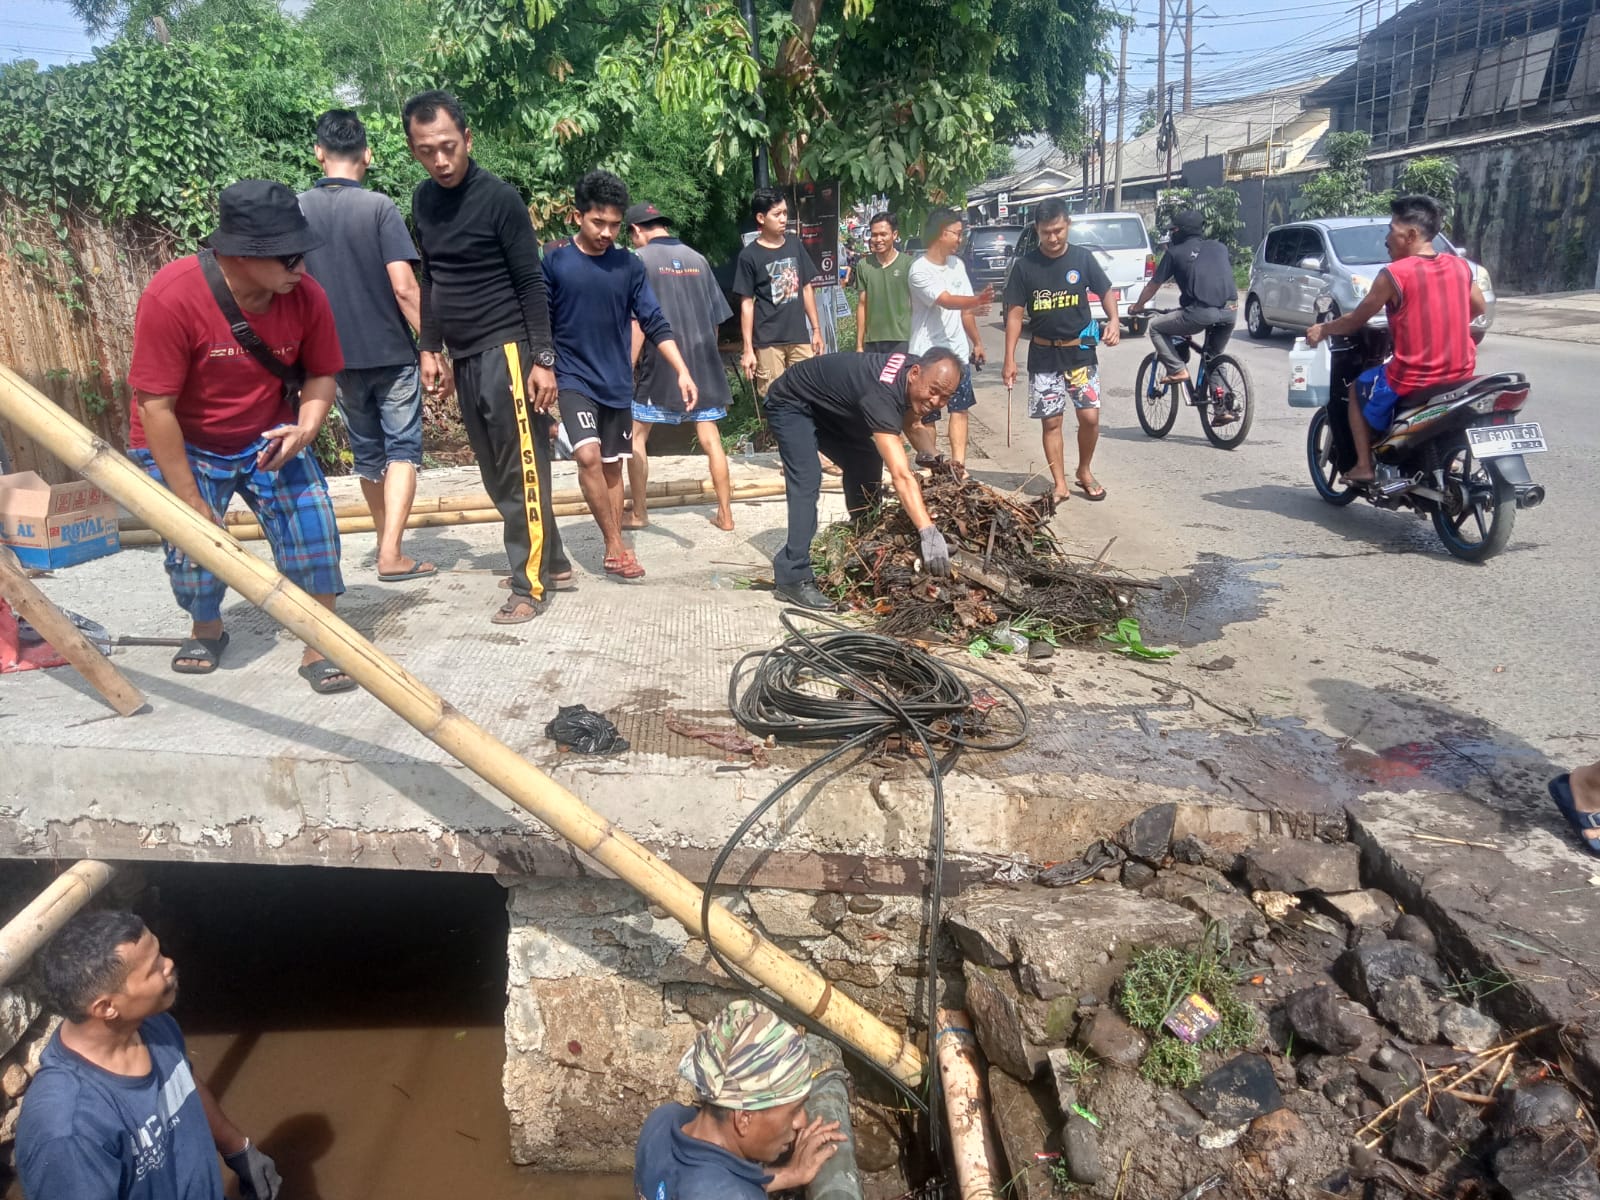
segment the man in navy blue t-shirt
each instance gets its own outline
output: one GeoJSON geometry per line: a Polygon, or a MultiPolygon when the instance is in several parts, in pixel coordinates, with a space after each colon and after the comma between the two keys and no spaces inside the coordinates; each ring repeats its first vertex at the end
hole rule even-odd
{"type": "Polygon", "coordinates": [[[812,1085],[812,1060],[802,1034],[771,1011],[746,999],[731,1002],[700,1032],[680,1062],[679,1073],[694,1088],[697,1106],[668,1103],[656,1108],[644,1122],[636,1148],[634,1182],[637,1200],[764,1200],[768,1192],[806,1188],[846,1138],[837,1121],[809,1120],[804,1106],[812,1085]],[[783,1167],[769,1170],[769,1165],[787,1157],[783,1167]]]}
{"type": "Polygon", "coordinates": [[[162,955],[156,937],[131,913],[95,911],[74,917],[37,956],[36,966],[46,1001],[64,1019],[42,1054],[41,1065],[24,1098],[17,1128],[16,1161],[26,1200],[224,1200],[218,1153],[237,1176],[242,1200],[275,1200],[282,1184],[274,1165],[222,1113],[208,1089],[191,1073],[182,1033],[168,1011],[177,998],[178,978],[172,960],[162,955]]]}
{"type": "Polygon", "coordinates": [[[630,198],[623,180],[605,171],[590,171],[576,185],[577,234],[547,245],[543,271],[548,291],[560,413],[578,468],[580,487],[604,539],[605,573],[629,581],[646,573],[622,538],[623,462],[631,456],[632,408],[634,393],[632,330],[634,320],[676,376],[686,410],[694,410],[698,391],[647,278],[643,260],[615,245],[630,198]]]}

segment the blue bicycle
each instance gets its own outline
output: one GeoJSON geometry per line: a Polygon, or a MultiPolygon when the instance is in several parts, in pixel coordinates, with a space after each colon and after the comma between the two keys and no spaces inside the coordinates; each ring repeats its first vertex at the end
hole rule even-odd
{"type": "MultiPolygon", "coordinates": [[[[1248,372],[1240,361],[1221,351],[1232,331],[1224,326],[1206,330],[1198,367],[1187,380],[1164,387],[1161,383],[1165,370],[1154,351],[1145,357],[1137,371],[1135,394],[1137,417],[1145,433],[1152,438],[1163,438],[1173,429],[1181,403],[1196,407],[1206,437],[1216,447],[1232,450],[1245,442],[1253,420],[1253,403],[1248,372]]],[[[1192,335],[1174,335],[1171,340],[1174,350],[1187,365],[1196,347],[1192,335]]],[[[1148,309],[1158,315],[1172,310],[1148,309]]]]}

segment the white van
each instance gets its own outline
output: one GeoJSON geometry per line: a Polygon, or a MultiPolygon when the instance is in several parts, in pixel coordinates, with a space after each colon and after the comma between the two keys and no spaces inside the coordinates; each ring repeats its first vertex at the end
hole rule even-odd
{"type": "MultiPolygon", "coordinates": [[[[1130,212],[1073,214],[1070,219],[1069,244],[1082,246],[1093,250],[1118,293],[1123,313],[1153,275],[1156,267],[1156,257],[1144,220],[1139,214],[1130,212]]],[[[1016,250],[1018,257],[1037,248],[1037,232],[1031,222],[1026,228],[1016,250]]]]}

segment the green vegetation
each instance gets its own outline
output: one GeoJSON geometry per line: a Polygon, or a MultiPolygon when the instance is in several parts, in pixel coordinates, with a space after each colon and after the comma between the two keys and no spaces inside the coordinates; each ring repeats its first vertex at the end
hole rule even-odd
{"type": "Polygon", "coordinates": [[[1170,188],[1162,193],[1157,206],[1157,231],[1163,231],[1170,227],[1172,217],[1178,212],[1189,209],[1198,209],[1205,217],[1205,236],[1223,243],[1229,250],[1232,261],[1248,263],[1251,251],[1241,245],[1239,239],[1244,229],[1244,222],[1240,212],[1238,193],[1228,187],[1200,188],[1170,188]]]}
{"type": "Polygon", "coordinates": [[[1447,222],[1454,206],[1457,169],[1453,161],[1442,156],[1424,156],[1407,162],[1396,177],[1395,187],[1377,193],[1370,189],[1365,159],[1371,147],[1370,134],[1358,131],[1328,135],[1326,152],[1329,162],[1328,169],[1316,174],[1302,187],[1298,203],[1300,217],[1307,218],[1358,215],[1385,215],[1392,199],[1398,195],[1425,194],[1437,199],[1444,208],[1447,222]]]}
{"type": "Polygon", "coordinates": [[[1236,995],[1236,973],[1222,961],[1218,945],[1222,928],[1213,921],[1194,950],[1165,947],[1136,951],[1118,985],[1117,1004],[1131,1025],[1151,1034],[1151,1046],[1141,1066],[1141,1073],[1153,1083],[1180,1088],[1198,1081],[1202,1074],[1201,1051],[1224,1051],[1247,1045],[1257,1034],[1255,1013],[1236,995]],[[1175,1005],[1192,992],[1205,997],[1217,1011],[1220,1021],[1197,1045],[1190,1045],[1167,1032],[1162,1024],[1175,1005]]]}
{"type": "Polygon", "coordinates": [[[1071,149],[1079,143],[1084,75],[1107,67],[1098,46],[1110,18],[1094,0],[967,0],[931,7],[922,0],[822,0],[806,5],[760,0],[763,39],[757,63],[736,0],[461,0],[442,6],[419,0],[315,0],[298,16],[270,0],[68,0],[88,28],[115,37],[86,62],[44,70],[26,60],[0,66],[0,129],[12,152],[0,167],[0,193],[32,212],[78,210],[109,221],[138,220],[192,245],[212,224],[216,191],[239,177],[268,177],[299,188],[314,178],[310,128],[317,113],[340,102],[360,109],[372,132],[376,165],[370,182],[405,206],[420,171],[408,160],[397,117],[403,98],[425,87],[445,86],[461,95],[474,130],[476,157],[520,188],[540,229],[554,235],[565,223],[573,180],[592,167],[609,167],[678,218],[681,233],[715,260],[732,253],[750,184],[750,152],[766,145],[777,180],[840,178],[847,202],[881,191],[911,218],[932,205],[953,201],[1006,156],[1001,144],[1027,131],[1044,131],[1071,149]]]}

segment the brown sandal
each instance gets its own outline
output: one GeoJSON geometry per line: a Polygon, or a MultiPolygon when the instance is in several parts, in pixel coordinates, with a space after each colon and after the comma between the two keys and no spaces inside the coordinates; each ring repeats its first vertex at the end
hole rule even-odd
{"type": "Polygon", "coordinates": [[[535,600],[529,595],[512,593],[501,607],[490,618],[491,623],[502,625],[526,623],[541,615],[544,609],[543,603],[535,600]]]}

